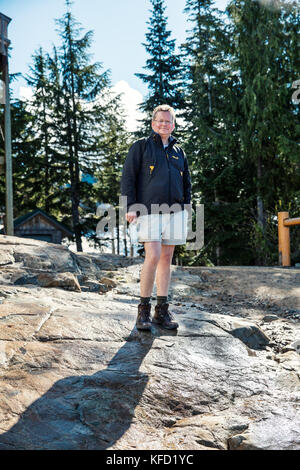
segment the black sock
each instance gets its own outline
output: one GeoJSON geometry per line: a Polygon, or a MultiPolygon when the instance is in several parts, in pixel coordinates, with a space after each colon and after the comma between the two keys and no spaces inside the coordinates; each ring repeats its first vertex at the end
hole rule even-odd
{"type": "Polygon", "coordinates": [[[157,296],[157,305],[161,305],[162,304],[167,303],[167,296],[157,296]]]}
{"type": "Polygon", "coordinates": [[[149,304],[150,302],[151,297],[140,297],[140,303],[143,304],[149,304]]]}

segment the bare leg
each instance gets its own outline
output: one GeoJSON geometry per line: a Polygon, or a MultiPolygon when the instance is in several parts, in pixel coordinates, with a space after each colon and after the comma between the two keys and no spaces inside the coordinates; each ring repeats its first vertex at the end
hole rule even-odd
{"type": "Polygon", "coordinates": [[[161,245],[161,251],[160,258],[158,263],[156,272],[156,276],[157,296],[167,296],[169,287],[171,271],[171,267],[170,267],[174,251],[175,245],[161,245]]]}
{"type": "Polygon", "coordinates": [[[144,242],[145,254],[145,259],[144,263],[142,267],[140,279],[140,293],[141,297],[151,297],[155,278],[156,269],[160,258],[161,252],[161,242],[144,242]]]}

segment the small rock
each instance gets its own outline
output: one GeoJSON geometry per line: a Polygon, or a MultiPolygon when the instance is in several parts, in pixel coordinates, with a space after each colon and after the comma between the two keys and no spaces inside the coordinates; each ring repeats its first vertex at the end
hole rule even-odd
{"type": "Polygon", "coordinates": [[[113,280],[107,277],[104,277],[100,279],[100,283],[103,284],[108,287],[112,288],[117,287],[117,283],[113,280]]]}
{"type": "Polygon", "coordinates": [[[240,339],[247,346],[252,349],[264,349],[270,343],[270,339],[266,336],[264,332],[254,325],[249,324],[241,325],[243,323],[235,322],[232,329],[231,333],[235,337],[240,339]]]}
{"type": "Polygon", "coordinates": [[[100,294],[101,294],[105,293],[109,291],[109,287],[107,285],[99,283],[98,286],[98,290],[100,294]]]}
{"type": "Polygon", "coordinates": [[[286,353],[291,351],[295,351],[295,348],[294,348],[290,346],[285,346],[287,347],[283,347],[281,351],[282,353],[286,353]]]}
{"type": "Polygon", "coordinates": [[[95,281],[87,281],[83,283],[85,284],[80,286],[83,292],[87,291],[90,292],[99,292],[99,286],[100,286],[99,282],[95,281]]]}
{"type": "Polygon", "coordinates": [[[169,418],[165,418],[163,421],[163,424],[168,427],[170,427],[174,425],[175,423],[176,425],[176,419],[172,417],[167,417],[169,418]]]}
{"type": "Polygon", "coordinates": [[[38,280],[36,276],[32,276],[25,274],[25,275],[18,278],[14,283],[14,285],[28,285],[26,284],[38,285],[38,280]]]}
{"type": "Polygon", "coordinates": [[[61,287],[65,289],[74,291],[81,292],[81,289],[78,281],[74,274],[69,272],[63,273],[42,273],[37,276],[38,284],[42,287],[61,287]]]}
{"type": "Polygon", "coordinates": [[[298,340],[294,342],[290,345],[291,348],[300,354],[300,340],[298,340]]]}
{"type": "Polygon", "coordinates": [[[265,322],[270,322],[275,321],[279,319],[279,317],[275,315],[267,315],[263,317],[262,321],[265,322]]]}

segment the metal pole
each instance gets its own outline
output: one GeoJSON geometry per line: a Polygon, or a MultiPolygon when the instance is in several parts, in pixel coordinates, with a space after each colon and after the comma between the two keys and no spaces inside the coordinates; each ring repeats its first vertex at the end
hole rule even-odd
{"type": "Polygon", "coordinates": [[[10,107],[9,84],[8,57],[9,56],[4,56],[4,71],[5,93],[5,155],[6,177],[6,235],[14,235],[13,216],[13,194],[12,171],[12,161],[11,138],[11,122],[10,107]]]}

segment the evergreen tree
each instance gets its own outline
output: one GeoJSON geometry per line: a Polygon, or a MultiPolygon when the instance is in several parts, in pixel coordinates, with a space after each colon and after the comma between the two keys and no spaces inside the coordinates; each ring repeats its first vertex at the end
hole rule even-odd
{"type": "Polygon", "coordinates": [[[148,134],[149,132],[153,109],[160,104],[168,104],[176,109],[181,109],[183,105],[183,97],[182,88],[180,84],[181,74],[181,66],[180,57],[175,54],[175,39],[170,39],[171,31],[167,30],[167,18],[164,13],[166,9],[164,0],[151,0],[152,8],[152,15],[150,19],[147,23],[149,26],[146,36],[146,43],[143,43],[150,58],[147,59],[145,69],[150,72],[146,73],[137,73],[135,74],[147,84],[149,90],[149,94],[139,108],[146,114],[145,118],[138,136],[148,134]]]}
{"type": "Polygon", "coordinates": [[[291,198],[291,191],[287,188],[291,181],[295,181],[293,163],[298,157],[299,147],[296,141],[294,111],[291,101],[291,92],[290,85],[293,80],[294,70],[291,70],[291,64],[295,64],[295,46],[296,36],[291,33],[299,19],[299,11],[286,9],[284,3],[277,9],[268,7],[252,0],[233,0],[229,6],[228,11],[233,21],[234,52],[236,56],[239,70],[242,93],[241,102],[241,123],[240,134],[242,154],[249,173],[251,170],[254,184],[248,186],[248,194],[252,193],[256,200],[256,217],[253,248],[257,252],[256,263],[271,262],[275,247],[268,239],[268,230],[279,199],[291,198]]]}
{"type": "Polygon", "coordinates": [[[182,48],[185,55],[186,69],[186,106],[183,115],[185,122],[185,149],[190,161],[193,189],[193,203],[203,203],[205,207],[205,246],[201,253],[196,253],[194,259],[188,260],[190,253],[186,253],[184,261],[200,263],[202,257],[218,264],[226,264],[235,256],[238,263],[246,258],[242,246],[245,241],[240,234],[241,215],[243,207],[243,202],[240,197],[242,189],[242,172],[238,139],[239,108],[238,101],[240,93],[230,48],[230,37],[219,11],[214,8],[211,0],[187,0],[185,11],[192,26],[186,41],[182,48]],[[240,252],[240,259],[236,254],[240,252]]]}
{"type": "MultiPolygon", "coordinates": [[[[53,215],[57,216],[61,209],[62,198],[60,192],[60,187],[66,179],[66,172],[57,172],[57,163],[63,159],[55,147],[56,135],[55,122],[53,110],[53,98],[54,94],[53,85],[48,67],[48,57],[44,53],[42,48],[33,55],[33,63],[30,68],[30,73],[27,77],[27,82],[32,91],[32,97],[24,102],[23,106],[19,106],[19,113],[25,106],[27,114],[27,122],[24,128],[29,134],[27,139],[17,148],[15,161],[16,167],[15,177],[17,190],[22,193],[24,182],[26,183],[26,193],[31,192],[32,196],[31,203],[34,207],[26,207],[27,210],[38,207],[53,215]],[[27,147],[29,142],[35,151],[31,158],[27,148],[24,153],[22,150],[24,146],[27,147]]],[[[22,202],[19,209],[23,206],[25,201],[22,202]]]]}
{"type": "MultiPolygon", "coordinates": [[[[81,242],[81,235],[93,236],[97,223],[95,219],[96,203],[105,199],[105,192],[110,192],[106,185],[116,186],[118,169],[113,146],[117,155],[124,154],[124,121],[119,105],[119,98],[110,95],[108,73],[103,73],[101,64],[90,64],[88,52],[92,36],[91,31],[81,36],[79,27],[69,11],[62,18],[58,21],[62,43],[58,49],[54,46],[52,54],[45,54],[41,49],[33,57],[33,63],[27,80],[33,92],[33,97],[25,103],[17,102],[13,109],[13,138],[15,199],[18,208],[16,215],[38,207],[42,208],[56,217],[67,225],[74,228],[78,252],[82,249],[81,242]],[[101,186],[96,184],[99,172],[106,183],[101,186]],[[106,161],[106,167],[100,172],[98,168],[106,161]]],[[[71,2],[67,2],[68,9],[71,2]]]]}
{"type": "MultiPolygon", "coordinates": [[[[82,252],[82,244],[81,239],[83,227],[79,209],[82,185],[80,178],[81,171],[85,173],[92,174],[97,163],[99,149],[97,145],[96,129],[98,128],[99,119],[105,115],[105,111],[99,100],[100,95],[104,94],[109,85],[108,72],[100,72],[102,67],[100,63],[90,64],[88,50],[91,44],[92,34],[91,30],[81,37],[81,30],[69,10],[68,10],[61,20],[58,20],[59,32],[62,44],[59,50],[59,59],[61,78],[61,88],[57,103],[60,112],[57,116],[60,127],[60,136],[59,143],[66,153],[68,160],[68,168],[69,172],[72,219],[76,242],[77,250],[82,252]]],[[[68,9],[71,3],[67,1],[68,9]]]]}
{"type": "MultiPolygon", "coordinates": [[[[38,151],[37,141],[33,142],[33,136],[29,126],[32,121],[32,115],[27,111],[24,103],[19,100],[11,100],[11,117],[12,155],[13,159],[12,163],[13,173],[13,187],[14,217],[18,216],[23,212],[35,208],[38,198],[33,188],[34,184],[34,173],[32,166],[35,161],[35,156],[38,151]]],[[[5,164],[1,176],[1,210],[5,213],[5,164]]],[[[3,142],[3,148],[1,148],[1,152],[4,158],[4,139],[3,142]]]]}
{"type": "MultiPolygon", "coordinates": [[[[98,146],[101,151],[97,167],[94,173],[95,181],[87,194],[82,196],[82,201],[88,201],[91,197],[92,191],[92,199],[98,203],[109,204],[116,209],[116,231],[112,234],[117,243],[116,250],[120,255],[120,241],[118,209],[120,188],[120,182],[123,165],[130,145],[130,135],[126,128],[125,121],[125,114],[118,95],[110,99],[106,104],[106,119],[102,121],[101,134],[98,135],[98,146]]],[[[96,238],[95,228],[97,224],[95,217],[91,218],[90,236],[96,243],[101,244],[101,240],[96,238]]],[[[112,240],[112,251],[115,252],[115,244],[112,240]]]]}
{"type": "MultiPolygon", "coordinates": [[[[194,200],[205,203],[205,242],[204,254],[215,263],[234,264],[273,263],[277,258],[277,244],[274,217],[282,201],[294,200],[299,186],[299,171],[297,167],[299,148],[299,133],[295,116],[297,112],[291,104],[291,84],[295,78],[297,47],[297,23],[299,26],[299,9],[271,10],[249,0],[233,1],[227,11],[231,22],[225,25],[220,19],[210,0],[187,0],[186,11],[193,26],[184,48],[188,60],[185,116],[186,124],[186,153],[193,156],[190,166],[192,174],[194,200]]],[[[193,260],[199,263],[203,252],[193,260]]]]}

